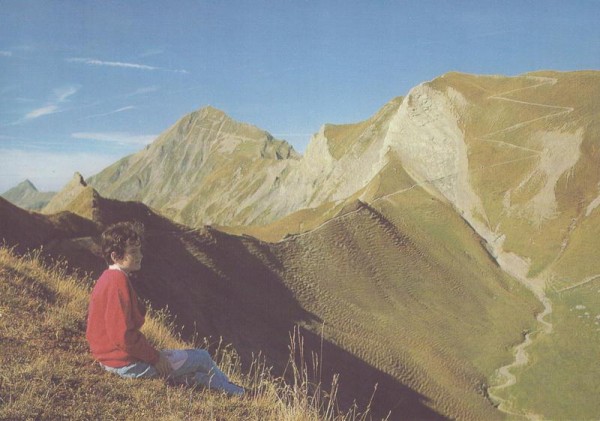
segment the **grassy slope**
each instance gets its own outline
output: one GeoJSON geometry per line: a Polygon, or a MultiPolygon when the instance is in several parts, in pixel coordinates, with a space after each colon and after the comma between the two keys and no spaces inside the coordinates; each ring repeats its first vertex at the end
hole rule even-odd
{"type": "MultiPolygon", "coordinates": [[[[217,358],[220,366],[235,380],[255,390],[245,398],[228,398],[218,393],[170,386],[161,380],[128,381],[106,373],[91,358],[84,338],[89,279],[68,274],[65,264],[45,266],[36,254],[18,258],[10,249],[2,247],[0,251],[0,357],[0,419],[145,419],[274,420],[362,419],[358,414],[335,415],[319,393],[309,392],[307,384],[302,382],[302,372],[297,375],[296,387],[286,386],[281,380],[270,377],[266,368],[256,360],[250,373],[241,373],[238,359],[231,349],[220,349],[217,358]]],[[[172,334],[172,325],[166,324],[164,316],[150,317],[144,328],[147,336],[160,348],[183,348],[192,346],[172,334]]]]}
{"type": "MultiPolygon", "coordinates": [[[[420,189],[414,189],[389,201],[377,203],[377,208],[387,216],[387,220],[364,208],[331,221],[314,232],[292,237],[278,244],[274,250],[286,271],[285,278],[304,307],[323,321],[326,338],[399,381],[405,389],[380,387],[374,405],[397,407],[392,416],[411,418],[433,417],[418,402],[445,416],[462,419],[490,419],[502,417],[485,398],[485,385],[497,367],[511,360],[510,348],[521,340],[520,331],[532,326],[537,304],[525,290],[495,267],[472,231],[449,207],[433,200],[420,189]]],[[[360,391],[360,376],[349,368],[342,379],[360,391]]]]}
{"type": "MultiPolygon", "coordinates": [[[[447,416],[468,419],[501,417],[485,399],[485,388],[497,368],[511,360],[511,347],[522,341],[521,332],[534,326],[533,314],[541,308],[526,290],[500,271],[484,250],[481,240],[449,206],[434,199],[418,187],[393,156],[389,156],[390,162],[379,175],[340,210],[333,220],[319,217],[319,209],[312,209],[303,227],[292,222],[309,212],[299,212],[263,228],[260,234],[263,239],[280,237],[286,228],[306,234],[293,235],[270,247],[286,271],[281,275],[302,305],[325,324],[311,323],[313,332],[323,329],[328,340],[398,380],[404,389],[378,378],[380,383],[373,407],[397,407],[392,416],[411,418],[434,417],[419,402],[447,416]],[[381,218],[355,199],[359,196],[368,201],[381,218]]],[[[371,383],[360,380],[366,376],[347,364],[341,372],[341,388],[348,387],[359,392],[355,395],[367,395],[371,383]]],[[[336,364],[325,358],[327,365],[336,364]]]]}
{"type": "Polygon", "coordinates": [[[597,255],[600,224],[600,213],[597,209],[572,232],[566,252],[553,264],[556,271],[548,293],[553,305],[552,321],[554,328],[553,334],[540,336],[538,341],[529,349],[531,364],[515,373],[519,380],[517,384],[506,391],[506,397],[513,400],[514,405],[540,415],[547,419],[572,419],[585,420],[598,419],[600,412],[600,404],[597,398],[600,393],[600,367],[597,363],[600,346],[600,275],[600,267],[597,255]]]}
{"type": "Polygon", "coordinates": [[[373,403],[379,415],[385,415],[389,407],[397,406],[392,419],[437,418],[441,415],[469,419],[500,417],[485,397],[485,385],[492,370],[510,359],[510,347],[520,340],[521,329],[527,326],[534,304],[509,280],[505,279],[483,251],[478,238],[452,210],[417,188],[410,188],[410,180],[394,162],[364,193],[372,200],[390,189],[409,190],[397,196],[381,200],[375,211],[349,205],[332,221],[310,233],[273,244],[263,243],[251,238],[232,237],[215,231],[182,233],[151,214],[139,204],[96,199],[96,216],[106,223],[121,214],[143,219],[148,229],[146,265],[139,291],[160,307],[169,304],[183,324],[193,326],[192,321],[197,321],[203,335],[223,334],[246,354],[259,344],[277,363],[285,365],[285,341],[291,320],[301,321],[309,330],[309,348],[318,350],[320,321],[324,321],[324,382],[328,385],[332,372],[340,373],[340,396],[344,407],[356,396],[362,406],[368,402],[376,382],[380,385],[373,403]],[[398,243],[398,234],[409,242],[405,247],[398,243]],[[223,306],[237,310],[223,314],[223,306]],[[384,212],[386,217],[378,217],[375,212],[384,212]],[[386,216],[397,228],[389,227],[386,216]],[[282,283],[294,294],[291,298],[282,283]]]}
{"type": "Polygon", "coordinates": [[[517,384],[503,392],[507,398],[511,399],[516,408],[537,414],[543,419],[564,420],[597,420],[600,415],[600,381],[600,366],[598,362],[598,351],[600,347],[600,278],[583,286],[560,293],[551,294],[554,311],[552,317],[554,328],[553,334],[540,336],[528,351],[530,355],[530,364],[515,373],[518,378],[517,384]]]}
{"type": "Polygon", "coordinates": [[[517,384],[500,392],[511,402],[516,412],[530,412],[548,419],[597,419],[600,412],[597,398],[600,386],[597,359],[600,338],[596,316],[600,313],[598,296],[600,268],[597,257],[600,215],[597,209],[586,217],[586,209],[589,203],[597,197],[600,178],[598,164],[600,156],[598,112],[599,72],[579,72],[571,73],[541,72],[527,76],[555,78],[557,83],[538,85],[541,81],[524,76],[503,81],[512,83],[503,86],[494,78],[453,75],[452,82],[472,103],[485,105],[486,115],[480,115],[476,107],[464,123],[470,155],[470,173],[475,187],[482,197],[491,226],[507,234],[506,248],[531,259],[530,276],[548,277],[550,281],[548,292],[554,311],[550,318],[555,330],[549,335],[535,334],[533,345],[527,349],[530,363],[522,368],[513,370],[517,377],[517,384]],[[546,147],[531,134],[538,132],[575,132],[579,127],[584,129],[579,162],[558,180],[553,190],[556,197],[558,214],[538,227],[519,212],[519,206],[526,205],[547,180],[539,173],[520,188],[514,188],[533,171],[545,155],[538,156],[535,151],[546,147]],[[504,194],[512,189],[511,204],[518,206],[509,211],[503,205],[504,194]],[[497,97],[516,100],[522,103],[501,100],[497,97]],[[520,122],[526,123],[519,127],[513,125],[520,122]],[[566,289],[588,281],[582,286],[566,289]],[[551,107],[535,106],[542,103],[551,107]]]}

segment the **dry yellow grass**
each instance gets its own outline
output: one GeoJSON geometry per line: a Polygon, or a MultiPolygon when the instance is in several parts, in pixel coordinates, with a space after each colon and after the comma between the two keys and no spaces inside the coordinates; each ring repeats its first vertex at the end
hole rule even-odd
{"type": "MultiPolygon", "coordinates": [[[[335,404],[335,383],[329,395],[317,384],[308,381],[308,365],[296,357],[302,353],[302,339],[296,336],[292,338],[290,371],[293,381],[291,385],[272,375],[260,357],[256,358],[248,371],[242,372],[238,356],[231,347],[220,346],[215,356],[218,363],[233,379],[251,390],[244,398],[230,398],[218,393],[169,385],[161,380],[126,380],[105,372],[90,357],[84,337],[88,295],[91,282],[88,277],[70,274],[66,264],[58,263],[48,266],[43,263],[39,251],[19,258],[10,248],[2,247],[0,253],[0,419],[144,419],[255,420],[291,421],[314,420],[365,420],[369,415],[358,413],[355,408],[344,414],[337,412],[335,404]]],[[[192,347],[173,332],[174,326],[165,312],[152,312],[144,329],[149,338],[160,347],[192,347]]]]}

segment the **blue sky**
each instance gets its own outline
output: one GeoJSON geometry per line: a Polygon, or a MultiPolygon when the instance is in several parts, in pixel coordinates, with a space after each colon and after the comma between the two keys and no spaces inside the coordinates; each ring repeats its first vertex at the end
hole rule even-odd
{"type": "Polygon", "coordinates": [[[392,98],[406,94],[412,87],[449,71],[511,75],[543,69],[565,70],[600,69],[600,0],[549,1],[219,1],[2,1],[0,18],[0,193],[28,177],[41,190],[59,190],[77,170],[87,178],[127,154],[136,152],[186,114],[210,104],[240,121],[248,122],[292,143],[298,151],[303,152],[312,134],[323,124],[356,122],[369,117],[392,98]]]}

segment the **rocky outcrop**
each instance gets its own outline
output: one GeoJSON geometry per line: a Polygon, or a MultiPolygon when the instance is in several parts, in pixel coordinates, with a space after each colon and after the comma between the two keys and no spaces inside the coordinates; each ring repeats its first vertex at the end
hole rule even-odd
{"type": "Polygon", "coordinates": [[[72,178],[61,191],[54,195],[52,199],[42,210],[43,213],[48,214],[56,213],[65,210],[70,206],[72,201],[87,187],[87,184],[80,173],[76,172],[72,178]]]}

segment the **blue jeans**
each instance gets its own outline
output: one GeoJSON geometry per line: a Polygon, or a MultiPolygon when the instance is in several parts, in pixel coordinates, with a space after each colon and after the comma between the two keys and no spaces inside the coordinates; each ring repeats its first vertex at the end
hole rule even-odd
{"type": "MultiPolygon", "coordinates": [[[[201,385],[208,388],[222,391],[230,395],[243,395],[244,389],[230,382],[227,376],[219,369],[206,350],[198,349],[190,349],[185,351],[187,355],[187,359],[183,365],[175,370],[169,375],[169,379],[173,380],[176,384],[195,385],[201,385]]],[[[116,368],[105,366],[103,364],[104,369],[125,378],[155,378],[160,376],[152,364],[140,361],[124,367],[116,368]]]]}

